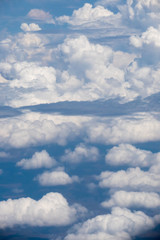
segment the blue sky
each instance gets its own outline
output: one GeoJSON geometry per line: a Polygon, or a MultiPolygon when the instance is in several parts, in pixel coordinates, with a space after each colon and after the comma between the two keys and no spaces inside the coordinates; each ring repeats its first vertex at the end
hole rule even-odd
{"type": "Polygon", "coordinates": [[[130,240],[159,239],[160,231],[160,178],[159,174],[160,168],[160,117],[159,113],[160,91],[159,77],[160,73],[160,1],[126,0],[69,1],[61,0],[1,0],[0,8],[0,134],[0,239],[69,240],[130,240]]]}

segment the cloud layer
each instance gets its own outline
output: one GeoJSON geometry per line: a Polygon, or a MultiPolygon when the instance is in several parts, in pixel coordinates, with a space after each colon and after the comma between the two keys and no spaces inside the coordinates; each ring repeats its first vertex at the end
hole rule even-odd
{"type": "MultiPolygon", "coordinates": [[[[2,117],[0,120],[1,131],[0,133],[1,141],[0,145],[3,147],[8,146],[18,148],[34,145],[50,143],[56,143],[60,145],[65,145],[69,142],[74,140],[78,138],[82,142],[84,141],[88,143],[101,144],[107,144],[134,143],[152,141],[158,141],[160,138],[157,134],[160,129],[159,113],[138,113],[140,114],[121,116],[116,118],[112,117],[98,117],[74,116],[76,117],[50,114],[44,114],[32,112],[25,112],[21,115],[16,117],[12,117],[7,119],[2,117]]],[[[88,152],[87,159],[93,150],[95,153],[95,161],[98,156],[98,153],[96,149],[91,147],[87,150],[88,152]]],[[[73,153],[69,150],[68,154],[75,155],[73,154],[78,154],[79,148],[76,148],[73,153]]]]}

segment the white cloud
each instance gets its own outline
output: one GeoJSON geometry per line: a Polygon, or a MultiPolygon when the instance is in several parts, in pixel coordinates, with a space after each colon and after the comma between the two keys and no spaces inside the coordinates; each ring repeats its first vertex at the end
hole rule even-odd
{"type": "Polygon", "coordinates": [[[89,161],[94,162],[98,160],[99,156],[99,152],[97,148],[96,147],[86,146],[83,144],[79,144],[79,146],[78,144],[72,152],[70,149],[65,150],[65,152],[63,156],[62,157],[62,161],[65,161],[70,162],[74,164],[74,163],[78,163],[83,161],[86,162],[84,161],[89,161]]]}
{"type": "Polygon", "coordinates": [[[151,26],[152,27],[149,27],[145,32],[144,31],[140,37],[138,36],[132,36],[130,39],[131,44],[135,46],[136,47],[140,47],[144,44],[148,44],[146,45],[152,44],[159,48],[160,46],[160,26],[157,28],[155,28],[151,26]]]}
{"type": "Polygon", "coordinates": [[[51,49],[46,46],[49,41],[46,36],[40,34],[30,33],[25,34],[21,33],[10,43],[8,43],[8,50],[13,51],[13,59],[8,55],[8,60],[0,63],[0,69],[3,77],[12,81],[6,81],[6,86],[10,92],[9,96],[3,100],[5,104],[14,107],[62,101],[91,101],[99,99],[108,99],[118,97],[122,98],[126,101],[134,100],[138,96],[146,97],[151,95],[160,91],[159,82],[159,73],[160,71],[158,63],[160,58],[158,53],[152,60],[152,64],[156,61],[154,68],[150,66],[139,67],[137,61],[141,61],[145,63],[149,58],[144,57],[149,53],[145,52],[142,57],[134,61],[137,55],[119,51],[113,51],[111,47],[92,43],[83,35],[76,37],[67,37],[62,44],[58,45],[56,49],[51,49]],[[51,61],[51,58],[54,64],[50,66],[42,63],[43,62],[51,61]],[[41,59],[41,63],[39,61],[41,59]]]}
{"type": "Polygon", "coordinates": [[[153,27],[154,23],[156,25],[159,20],[159,13],[160,5],[159,0],[146,0],[148,1],[142,0],[130,0],[125,2],[127,3],[119,8],[123,15],[127,14],[127,18],[128,16],[131,21],[132,19],[132,28],[133,26],[137,27],[144,27],[152,25],[153,27]],[[139,26],[138,25],[137,23],[139,23],[139,26]]]}
{"type": "Polygon", "coordinates": [[[111,149],[107,154],[105,158],[107,164],[114,165],[125,165],[134,166],[147,167],[151,166],[157,162],[160,162],[160,153],[153,153],[149,151],[139,149],[129,144],[120,144],[120,145],[116,147],[116,146],[111,149]]]}
{"type": "Polygon", "coordinates": [[[128,190],[145,191],[152,191],[159,192],[160,177],[159,174],[157,174],[147,171],[143,171],[139,168],[138,167],[136,168],[130,168],[125,171],[126,170],[120,170],[116,172],[108,171],[102,172],[98,178],[100,182],[99,183],[100,187],[105,188],[111,188],[128,190]]]}
{"type": "Polygon", "coordinates": [[[23,87],[25,89],[29,88],[42,89],[44,90],[44,88],[52,90],[54,90],[55,86],[56,78],[56,70],[52,67],[43,66],[39,66],[37,63],[31,62],[18,62],[14,64],[12,64],[12,71],[14,71],[17,78],[17,79],[12,80],[10,83],[10,87],[13,88],[19,88],[23,87]]]}
{"type": "Polygon", "coordinates": [[[2,171],[4,170],[0,169],[0,175],[4,172],[2,171]]]}
{"type": "Polygon", "coordinates": [[[103,120],[97,119],[94,123],[88,122],[88,124],[86,124],[86,128],[88,139],[87,139],[89,142],[96,143],[114,144],[127,143],[143,142],[152,141],[157,141],[159,138],[157,134],[160,128],[160,124],[158,115],[154,114],[144,113],[140,113],[138,114],[125,116],[113,118],[104,118],[103,120]]]}
{"type": "MultiPolygon", "coordinates": [[[[90,43],[88,39],[83,35],[76,38],[66,38],[63,44],[59,45],[58,49],[65,58],[66,59],[65,64],[68,63],[68,68],[71,73],[79,78],[83,83],[82,87],[76,91],[76,97],[79,101],[78,95],[83,100],[95,100],[101,98],[105,98],[105,99],[117,96],[126,97],[126,98],[131,97],[132,93],[130,91],[128,94],[128,84],[125,80],[125,71],[124,71],[133,59],[133,54],[132,57],[124,53],[124,55],[121,66],[117,64],[117,57],[118,53],[113,51],[110,47],[97,44],[90,43]]],[[[72,98],[73,100],[73,93],[72,98]]]]}
{"type": "Polygon", "coordinates": [[[15,117],[5,118],[0,118],[0,129],[1,127],[0,136],[1,140],[0,145],[1,147],[10,146],[17,148],[40,144],[53,143],[64,145],[68,142],[77,138],[82,142],[92,143],[111,144],[130,143],[134,143],[152,141],[158,141],[160,138],[160,136],[156,133],[160,131],[160,127],[159,114],[153,113],[144,113],[134,114],[126,116],[116,117],[117,118],[111,117],[97,117],[89,116],[91,117],[81,116],[64,116],[53,114],[42,114],[34,112],[24,112],[23,114],[15,117]]]}
{"type": "Polygon", "coordinates": [[[39,184],[43,186],[51,186],[64,185],[71,184],[75,181],[78,181],[78,177],[76,176],[70,177],[67,173],[62,170],[56,169],[58,170],[49,171],[51,172],[47,171],[41,174],[36,177],[36,180],[38,180],[39,184]]]}
{"type": "Polygon", "coordinates": [[[31,9],[27,15],[29,18],[42,21],[50,24],[54,24],[55,22],[53,19],[52,15],[48,12],[43,11],[45,10],[37,9],[31,9]]]}
{"type": "Polygon", "coordinates": [[[110,200],[102,202],[101,205],[106,208],[109,208],[115,206],[130,208],[130,207],[133,208],[155,208],[160,207],[160,195],[156,193],[150,192],[133,192],[120,191],[116,192],[112,195],[110,200]]]}
{"type": "Polygon", "coordinates": [[[135,5],[135,8],[139,11],[140,11],[146,7],[147,8],[152,11],[158,11],[159,8],[160,10],[160,4],[159,0],[146,0],[148,1],[142,0],[137,0],[134,2],[138,3],[135,5]]]}
{"type": "Polygon", "coordinates": [[[52,192],[45,195],[39,200],[37,201],[33,199],[29,198],[9,199],[6,201],[0,201],[0,228],[12,227],[16,225],[24,225],[26,224],[32,226],[64,226],[73,223],[76,219],[78,215],[78,211],[83,213],[87,210],[81,206],[76,204],[77,205],[70,206],[65,198],[59,193],[54,193],[52,192]]]}
{"type": "Polygon", "coordinates": [[[1,132],[0,130],[1,143],[3,147],[7,146],[11,146],[17,148],[29,146],[34,145],[50,143],[50,142],[55,143],[62,145],[65,145],[69,139],[73,139],[77,136],[81,136],[80,132],[81,124],[88,118],[69,117],[59,116],[47,114],[43,114],[30,112],[27,112],[17,117],[0,119],[0,126],[3,126],[1,132]]]}
{"type": "Polygon", "coordinates": [[[23,31],[27,32],[36,31],[40,31],[41,29],[38,24],[32,23],[28,24],[26,23],[22,23],[20,27],[23,31]]]}
{"type": "Polygon", "coordinates": [[[151,48],[148,47],[147,51],[143,51],[141,59],[138,60],[132,63],[128,70],[126,77],[126,80],[129,81],[130,88],[137,96],[141,96],[143,98],[147,97],[160,91],[160,88],[158,82],[158,77],[160,73],[159,62],[160,57],[159,56],[159,51],[157,51],[157,55],[153,53],[155,49],[153,47],[153,52],[151,52],[151,48]],[[138,66],[138,62],[140,62],[141,67],[138,66]]]}
{"type": "Polygon", "coordinates": [[[104,7],[99,5],[94,8],[92,5],[93,4],[85,3],[83,7],[78,9],[79,10],[74,10],[72,15],[71,17],[67,16],[62,16],[56,19],[60,22],[66,22],[74,26],[78,26],[82,25],[86,24],[84,25],[92,26],[96,25],[96,22],[101,21],[104,23],[107,19],[109,17],[114,16],[114,14],[110,11],[109,10],[104,8],[104,7]]]}
{"type": "Polygon", "coordinates": [[[22,48],[23,47],[24,49],[31,48],[42,48],[47,42],[48,41],[44,39],[46,38],[40,37],[42,36],[35,33],[30,33],[26,32],[28,33],[19,33],[18,37],[17,37],[16,41],[13,45],[13,46],[22,48]]]}
{"type": "Polygon", "coordinates": [[[50,168],[56,165],[57,163],[55,159],[53,157],[51,158],[47,152],[45,151],[47,150],[42,150],[44,151],[33,153],[35,154],[31,157],[33,158],[27,159],[23,159],[18,162],[17,163],[16,165],[23,168],[24,169],[33,169],[45,167],[46,168],[50,168]]]}
{"type": "MultiPolygon", "coordinates": [[[[21,32],[13,36],[9,36],[8,38],[3,40],[0,42],[0,46],[2,53],[3,56],[1,62],[1,69],[3,64],[3,68],[7,70],[12,69],[12,64],[20,64],[20,62],[27,62],[27,60],[29,65],[30,61],[32,63],[36,61],[40,62],[47,61],[47,57],[49,59],[52,50],[46,48],[46,44],[48,43],[48,37],[43,34],[40,34],[36,32],[21,32]],[[7,65],[11,65],[9,66],[7,68],[7,65]]],[[[12,73],[8,74],[9,79],[13,79],[12,73]]]]}
{"type": "Polygon", "coordinates": [[[67,240],[103,240],[107,239],[118,240],[118,239],[123,240],[131,240],[131,237],[135,236],[141,233],[154,227],[155,225],[155,218],[156,217],[152,218],[140,211],[131,212],[130,210],[126,209],[122,209],[118,207],[114,208],[113,207],[111,214],[101,215],[99,215],[94,218],[88,220],[79,226],[77,226],[77,230],[76,232],[72,234],[68,234],[68,236],[64,239],[67,240]]]}

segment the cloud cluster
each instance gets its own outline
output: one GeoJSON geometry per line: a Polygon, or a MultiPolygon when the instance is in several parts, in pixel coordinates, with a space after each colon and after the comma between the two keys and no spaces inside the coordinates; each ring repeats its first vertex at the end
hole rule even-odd
{"type": "Polygon", "coordinates": [[[63,160],[61,161],[66,161],[75,164],[84,161],[89,161],[94,162],[98,160],[99,156],[99,152],[97,148],[95,147],[86,146],[83,144],[78,144],[72,152],[70,149],[66,149],[64,154],[61,159],[63,160]]]}
{"type": "Polygon", "coordinates": [[[41,29],[38,24],[33,23],[29,24],[25,23],[22,23],[20,27],[24,32],[25,32],[40,31],[41,29]]]}
{"type": "Polygon", "coordinates": [[[102,202],[101,205],[106,208],[108,208],[116,206],[128,208],[155,208],[160,207],[160,195],[156,193],[152,192],[130,192],[122,191],[118,191],[113,194],[112,195],[110,200],[102,202]]]}
{"type": "Polygon", "coordinates": [[[116,146],[111,149],[107,154],[105,158],[106,163],[112,165],[118,165],[122,166],[127,165],[135,167],[137,166],[142,167],[149,167],[156,164],[157,162],[157,165],[160,161],[160,153],[153,153],[149,151],[138,149],[132,145],[128,144],[121,144],[118,146],[116,146]]]}
{"type": "MultiPolygon", "coordinates": [[[[99,118],[101,117],[69,116],[65,116],[50,114],[43,114],[32,112],[24,112],[23,114],[15,117],[5,118],[0,118],[0,125],[1,129],[0,133],[1,143],[0,142],[1,147],[13,147],[17,148],[40,144],[53,143],[64,145],[68,142],[78,139],[82,142],[84,141],[88,143],[114,144],[127,143],[132,143],[152,141],[156,141],[160,139],[160,138],[157,134],[160,130],[159,114],[146,113],[141,113],[133,115],[123,116],[115,118],[113,117],[108,117],[99,118]]],[[[91,148],[93,152],[95,152],[98,157],[96,149],[91,148]]]]}
{"type": "Polygon", "coordinates": [[[132,1],[127,1],[128,8],[129,14],[130,12],[129,16],[131,19],[135,19],[136,18],[141,19],[142,23],[144,21],[149,17],[154,20],[155,18],[156,20],[156,12],[157,14],[160,8],[160,4],[158,0],[153,0],[155,1],[150,0],[146,1],[142,0],[130,0],[132,1]],[[145,15],[146,13],[146,17],[145,15]]]}
{"type": "Polygon", "coordinates": [[[85,3],[83,7],[73,11],[73,13],[71,17],[67,16],[62,16],[58,18],[57,19],[58,22],[63,23],[65,22],[74,26],[78,26],[91,27],[95,26],[98,24],[99,27],[100,25],[100,23],[108,21],[108,18],[115,15],[112,12],[100,5],[93,7],[92,4],[86,3],[85,3]]]}
{"type": "Polygon", "coordinates": [[[142,47],[143,44],[150,45],[148,44],[152,44],[156,46],[156,47],[160,47],[160,41],[159,43],[160,35],[160,25],[157,30],[156,28],[155,28],[151,26],[152,27],[149,27],[146,31],[142,33],[141,37],[136,36],[132,36],[130,39],[131,43],[132,44],[136,47],[142,47]]]}
{"type": "Polygon", "coordinates": [[[35,152],[33,156],[31,157],[33,158],[27,159],[23,159],[18,162],[17,163],[16,165],[23,168],[24,169],[35,169],[44,167],[45,168],[50,168],[56,165],[57,164],[56,160],[52,157],[50,157],[48,153],[47,154],[46,150],[42,150],[41,152],[35,152]]]}
{"type": "Polygon", "coordinates": [[[138,167],[134,168],[130,168],[125,171],[126,170],[120,170],[116,172],[108,171],[102,172],[99,177],[100,182],[99,183],[100,187],[105,188],[110,188],[131,190],[142,191],[154,191],[159,192],[160,177],[159,174],[153,173],[148,171],[144,171],[142,170],[138,167]]]}
{"type": "Polygon", "coordinates": [[[70,206],[67,201],[60,193],[56,193],[50,192],[42,197],[41,199],[37,201],[33,199],[29,198],[9,199],[6,201],[0,201],[0,228],[12,227],[16,225],[20,225],[41,226],[64,226],[73,223],[77,219],[79,212],[83,213],[87,210],[85,208],[77,204],[70,206]]]}
{"type": "Polygon", "coordinates": [[[27,15],[29,18],[42,21],[43,22],[45,22],[51,24],[55,24],[55,20],[54,22],[52,15],[48,12],[43,11],[45,10],[39,9],[31,9],[27,15]]]}
{"type": "Polygon", "coordinates": [[[80,134],[80,127],[77,126],[76,120],[80,122],[80,123],[84,121],[83,119],[70,119],[66,117],[46,114],[42,114],[29,112],[19,116],[8,119],[4,118],[5,119],[0,119],[0,125],[3,126],[2,130],[0,133],[2,147],[11,146],[16,148],[25,147],[33,145],[44,144],[53,142],[61,145],[65,145],[69,139],[73,139],[80,134]]]}
{"type": "Polygon", "coordinates": [[[131,211],[125,208],[121,208],[117,207],[113,208],[111,214],[101,215],[99,215],[94,218],[88,220],[81,225],[77,227],[77,231],[76,232],[72,234],[68,234],[68,236],[64,239],[67,240],[75,240],[73,239],[82,240],[84,239],[89,240],[99,240],[106,239],[119,240],[117,239],[124,240],[131,240],[131,237],[136,236],[136,235],[141,233],[154,227],[155,225],[155,217],[152,218],[140,211],[131,212],[131,211]]]}
{"type": "Polygon", "coordinates": [[[77,176],[74,176],[70,177],[67,173],[60,169],[56,169],[58,170],[48,171],[47,171],[41,174],[36,177],[36,180],[38,180],[39,184],[43,186],[52,186],[63,185],[72,184],[74,182],[80,181],[79,180],[77,176]]]}
{"type": "MultiPolygon", "coordinates": [[[[12,35],[5,33],[6,39],[0,39],[0,81],[2,88],[0,98],[0,104],[15,107],[20,107],[46,103],[54,103],[62,101],[87,101],[115,99],[122,103],[134,100],[139,97],[144,98],[160,92],[159,78],[160,74],[160,28],[159,23],[160,0],[98,0],[94,5],[86,3],[69,16],[61,16],[54,19],[50,13],[38,8],[32,9],[27,14],[28,23],[23,22],[19,24],[19,33],[12,35]],[[45,24],[57,24],[56,28],[50,27],[45,24]],[[41,22],[47,28],[41,31],[41,22]],[[68,23],[63,27],[59,25],[68,23]],[[35,23],[30,23],[33,18],[35,23]]],[[[101,192],[108,190],[109,198],[101,203],[104,208],[112,208],[111,214],[99,215],[78,225],[66,236],[64,240],[128,240],[137,235],[156,226],[160,221],[160,215],[150,217],[141,211],[133,211],[128,209],[147,208],[154,212],[160,206],[159,186],[160,182],[160,154],[136,148],[132,144],[160,140],[160,114],[153,112],[143,112],[126,115],[104,117],[92,116],[64,116],[56,114],[44,114],[20,109],[21,115],[0,118],[0,147],[5,149],[10,148],[23,148],[31,146],[43,146],[47,144],[58,144],[63,146],[68,145],[60,157],[61,163],[67,162],[74,164],[88,161],[93,162],[98,161],[100,157],[99,149],[94,144],[115,145],[106,153],[105,160],[108,165],[115,166],[124,166],[123,170],[111,171],[103,171],[97,178],[101,192]],[[71,149],[69,144],[74,142],[75,147],[71,149]]],[[[70,206],[65,198],[60,193],[49,193],[37,201],[30,198],[11,199],[0,202],[0,228],[12,227],[16,225],[47,226],[63,226],[74,223],[79,215],[86,213],[86,209],[79,205],[70,206]]],[[[52,168],[34,178],[41,186],[65,186],[80,181],[78,176],[70,176],[63,168],[53,168],[58,162],[44,150],[35,153],[29,158],[18,161],[16,165],[23,169],[52,168]]],[[[141,104],[140,108],[133,107],[135,112],[147,104],[137,100],[141,104]]],[[[17,186],[12,193],[19,193],[23,191],[17,186]]],[[[87,183],[90,189],[96,187],[95,183],[87,183]]],[[[0,153],[1,158],[6,156],[2,149],[0,153]]],[[[45,104],[46,112],[51,110],[45,104]]],[[[127,106],[133,106],[134,102],[127,106]]],[[[115,109],[112,113],[117,113],[115,109]]]]}
{"type": "Polygon", "coordinates": [[[157,132],[160,127],[160,123],[157,116],[153,114],[140,113],[130,116],[125,116],[114,118],[105,118],[104,122],[103,120],[98,119],[93,123],[95,124],[88,123],[87,130],[88,141],[94,143],[116,144],[125,143],[133,143],[138,142],[157,141],[159,138],[157,132]]]}
{"type": "MultiPolygon", "coordinates": [[[[41,34],[31,33],[28,32],[24,34],[20,32],[16,37],[8,39],[2,41],[3,49],[8,54],[8,59],[0,62],[0,72],[5,81],[3,86],[10,94],[0,100],[7,105],[15,107],[45,103],[49,103],[61,101],[91,101],[99,99],[107,99],[119,97],[126,101],[132,100],[139,96],[146,97],[151,95],[160,91],[158,78],[160,70],[158,66],[159,58],[158,53],[155,58],[149,58],[145,56],[150,54],[148,51],[142,51],[142,56],[135,60],[137,54],[118,51],[114,51],[111,47],[93,43],[89,41],[86,36],[82,35],[75,37],[67,37],[62,44],[53,49],[47,48],[47,43],[50,42],[49,38],[41,34]],[[146,66],[147,61],[156,62],[156,67],[146,66]],[[54,65],[48,66],[48,61],[53,61],[54,65]],[[144,63],[141,67],[139,62],[144,63]],[[41,62],[38,61],[41,57],[41,62]]],[[[130,41],[134,42],[136,37],[132,36],[130,41]]]]}

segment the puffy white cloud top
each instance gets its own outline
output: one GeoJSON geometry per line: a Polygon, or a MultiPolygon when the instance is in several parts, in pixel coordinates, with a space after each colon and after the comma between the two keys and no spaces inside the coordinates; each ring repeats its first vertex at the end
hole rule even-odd
{"type": "Polygon", "coordinates": [[[147,113],[142,113],[125,116],[117,117],[118,118],[110,117],[96,117],[74,116],[76,117],[50,114],[44,114],[32,112],[27,112],[19,116],[8,118],[0,118],[0,129],[1,127],[0,136],[1,140],[0,144],[2,147],[9,146],[19,148],[34,145],[50,143],[56,143],[60,145],[64,145],[68,142],[72,140],[72,141],[78,138],[83,142],[84,139],[88,143],[117,144],[124,143],[135,143],[140,142],[155,141],[160,139],[160,136],[156,133],[160,131],[160,127],[159,114],[147,113]]]}
{"type": "Polygon", "coordinates": [[[159,186],[160,182],[160,178],[159,174],[157,174],[147,171],[143,171],[139,168],[138,167],[136,168],[130,168],[125,171],[126,170],[120,170],[116,172],[108,171],[102,172],[99,177],[100,183],[99,182],[100,187],[105,188],[110,188],[131,190],[142,191],[155,191],[159,192],[160,191],[159,186]]]}
{"type": "MultiPolygon", "coordinates": [[[[158,63],[160,59],[158,50],[151,51],[149,47],[142,51],[141,55],[119,51],[114,51],[110,46],[92,43],[86,36],[82,35],[75,37],[67,37],[64,42],[53,49],[48,48],[47,45],[51,40],[46,35],[27,32],[26,34],[21,33],[11,39],[2,40],[3,49],[8,55],[8,62],[4,61],[0,63],[0,71],[2,76],[5,80],[3,87],[11,92],[6,98],[4,90],[4,97],[1,101],[7,105],[15,107],[45,103],[49,103],[61,101],[91,101],[99,99],[107,99],[119,97],[127,101],[134,100],[137,96],[145,97],[149,96],[160,91],[159,82],[159,73],[160,71],[158,63]],[[150,61],[154,67],[145,64],[150,61]],[[144,64],[139,67],[139,60],[144,64]],[[54,63],[48,67],[50,61],[54,63]],[[153,57],[149,58],[150,54],[153,57]],[[40,57],[42,62],[39,62],[40,57]],[[12,52],[12,58],[10,52],[12,52]]],[[[138,44],[139,38],[132,36],[130,41],[138,44]]]]}
{"type": "Polygon", "coordinates": [[[150,44],[154,45],[159,48],[160,46],[160,26],[157,28],[155,28],[151,26],[152,27],[149,27],[145,32],[144,31],[140,37],[138,36],[132,36],[130,39],[131,44],[135,46],[136,47],[142,47],[143,44],[149,45],[150,44]]]}
{"type": "Polygon", "coordinates": [[[120,144],[120,145],[116,147],[116,146],[111,149],[107,154],[105,158],[107,164],[114,165],[126,165],[143,167],[147,167],[151,166],[160,162],[160,153],[153,153],[149,151],[138,149],[132,145],[128,144],[120,144]]]}
{"type": "Polygon", "coordinates": [[[130,208],[130,207],[135,208],[139,208],[143,207],[148,208],[156,208],[160,206],[160,195],[156,193],[150,192],[131,192],[121,191],[117,191],[112,195],[110,200],[102,202],[101,206],[108,208],[115,206],[130,208]]]}
{"type": "Polygon", "coordinates": [[[99,154],[99,152],[97,148],[95,147],[86,146],[83,144],[79,144],[79,146],[78,144],[72,152],[70,149],[66,149],[65,152],[65,153],[62,157],[62,161],[65,161],[70,162],[74,164],[74,163],[78,163],[83,161],[86,162],[84,161],[89,161],[93,162],[98,160],[99,154]]]}
{"type": "MultiPolygon", "coordinates": [[[[38,0],[34,2],[35,9],[28,8],[32,1],[26,1],[28,12],[26,16],[17,16],[16,21],[20,28],[9,28],[13,14],[5,16],[9,20],[1,32],[0,41],[0,82],[1,86],[0,103],[0,159],[6,165],[0,171],[0,178],[6,178],[8,185],[10,168],[7,169],[7,161],[14,161],[14,153],[18,156],[17,165],[22,168],[20,172],[24,169],[33,169],[36,174],[32,179],[39,192],[51,188],[70,190],[69,194],[72,199],[78,197],[75,193],[75,187],[85,187],[78,201],[88,200],[92,193],[99,192],[98,199],[92,199],[97,203],[102,202],[100,208],[109,214],[95,216],[99,210],[92,203],[89,207],[92,211],[88,215],[88,220],[75,226],[66,233],[65,240],[131,240],[134,236],[152,228],[160,221],[160,215],[153,217],[155,212],[160,208],[160,153],[155,146],[145,151],[145,143],[151,141],[160,141],[160,115],[158,108],[160,89],[160,0],[96,0],[94,4],[66,1],[62,11],[55,12],[60,1],[44,1],[41,5],[43,9],[39,9],[38,0]],[[55,154],[59,163],[43,149],[47,148],[54,152],[57,144],[61,145],[55,154]],[[63,11],[70,12],[70,16],[58,16],[63,11]],[[80,7],[72,11],[67,11],[68,7],[76,6],[80,7]],[[83,101],[83,107],[78,103],[68,103],[68,101],[83,101]],[[89,171],[82,169],[85,164],[92,167],[89,171]],[[46,171],[40,172],[39,168],[50,168],[46,171]],[[136,148],[133,144],[143,146],[144,149],[136,148]],[[57,6],[50,9],[50,14],[46,9],[51,6],[57,6]],[[20,155],[26,149],[25,158],[20,155]],[[66,115],[55,113],[56,109],[66,115]],[[107,200],[102,198],[107,191],[107,200]],[[33,156],[27,155],[34,149],[33,156]],[[53,17],[52,13],[56,13],[58,17],[53,17]],[[86,115],[86,109],[90,115],[86,115]],[[74,108],[78,105],[79,109],[74,108]],[[106,170],[104,165],[106,161],[106,170]]],[[[70,205],[61,193],[48,193],[39,200],[28,198],[11,199],[0,202],[0,228],[14,227],[16,225],[45,226],[64,226],[74,223],[78,217],[84,214],[87,210],[78,204],[70,205]]],[[[14,179],[12,189],[2,191],[2,199],[5,193],[16,196],[26,196],[24,179],[19,183],[15,184],[22,175],[14,179]]],[[[15,168],[14,174],[18,173],[19,169],[15,168]]],[[[4,21],[4,16],[0,16],[0,20],[4,21]]]]}
{"type": "Polygon", "coordinates": [[[38,24],[32,23],[28,24],[26,23],[22,23],[20,27],[23,31],[27,32],[36,31],[40,31],[41,29],[38,24]]]}
{"type": "Polygon", "coordinates": [[[46,150],[44,150],[40,152],[35,152],[33,156],[31,157],[33,158],[27,159],[23,159],[18,162],[17,163],[16,165],[23,168],[24,169],[35,169],[44,167],[46,168],[50,168],[56,165],[57,164],[56,160],[52,157],[50,157],[48,153],[47,154],[46,150]]]}
{"type": "Polygon", "coordinates": [[[62,16],[56,19],[60,22],[66,22],[72,25],[79,26],[84,24],[88,24],[92,26],[94,25],[96,21],[100,21],[100,20],[104,22],[106,18],[110,17],[110,16],[114,15],[112,12],[100,5],[93,7],[92,4],[86,3],[85,3],[83,7],[78,9],[79,10],[74,10],[72,15],[71,17],[67,16],[62,16]]]}
{"type": "Polygon", "coordinates": [[[69,206],[67,201],[60,193],[56,193],[50,192],[42,197],[41,199],[37,201],[33,199],[29,198],[9,199],[6,201],[0,201],[0,228],[12,227],[16,225],[24,225],[26,224],[32,226],[64,226],[72,223],[77,219],[78,212],[84,212],[87,210],[79,205],[69,206]]]}
{"type": "Polygon", "coordinates": [[[50,186],[65,185],[73,183],[74,181],[78,181],[79,180],[77,176],[70,177],[67,173],[62,170],[55,170],[51,171],[47,171],[37,176],[37,178],[36,178],[40,184],[40,185],[45,186],[50,186]]]}
{"type": "Polygon", "coordinates": [[[131,236],[132,237],[146,230],[148,230],[154,227],[155,225],[154,220],[155,222],[154,218],[148,217],[147,215],[140,211],[131,212],[130,210],[117,207],[112,209],[112,213],[110,214],[96,216],[96,217],[88,220],[78,227],[76,233],[70,234],[69,233],[65,240],[75,240],[73,239],[80,240],[103,240],[107,239],[118,240],[118,239],[123,240],[131,240],[131,236]]]}

